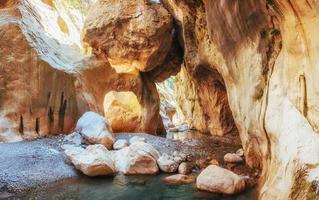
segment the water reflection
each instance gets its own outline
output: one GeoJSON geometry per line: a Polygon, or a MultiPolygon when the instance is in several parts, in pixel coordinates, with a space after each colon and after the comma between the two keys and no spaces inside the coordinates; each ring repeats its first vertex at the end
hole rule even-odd
{"type": "Polygon", "coordinates": [[[88,199],[101,200],[159,200],[174,199],[189,200],[198,199],[202,200],[206,199],[217,200],[248,200],[253,199],[254,191],[250,191],[236,196],[223,196],[219,194],[215,194],[201,191],[198,191],[194,185],[185,185],[177,186],[164,184],[163,180],[161,179],[168,175],[161,174],[156,176],[128,176],[118,175],[113,178],[109,177],[99,178],[86,178],[79,180],[69,181],[52,186],[51,187],[41,191],[35,191],[26,196],[21,197],[18,199],[65,199],[84,200],[88,199]]]}

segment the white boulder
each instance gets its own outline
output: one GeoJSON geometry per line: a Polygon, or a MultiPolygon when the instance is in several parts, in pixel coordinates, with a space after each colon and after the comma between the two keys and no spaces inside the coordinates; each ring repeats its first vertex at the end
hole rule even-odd
{"type": "Polygon", "coordinates": [[[111,154],[112,153],[108,151],[106,147],[100,144],[96,144],[98,145],[91,145],[89,146],[85,149],[80,147],[70,146],[70,145],[65,147],[65,154],[70,162],[74,165],[77,170],[79,170],[86,175],[91,176],[109,175],[113,175],[115,173],[115,169],[113,160],[111,154]]]}
{"type": "Polygon", "coordinates": [[[205,169],[201,172],[197,178],[196,183],[198,189],[205,190],[210,192],[228,194],[228,195],[235,194],[241,192],[245,189],[245,180],[236,174],[230,171],[215,165],[210,165],[205,169]]]}
{"type": "Polygon", "coordinates": [[[102,116],[96,113],[92,112],[86,112],[78,121],[76,127],[76,132],[78,132],[88,143],[93,144],[101,144],[105,146],[106,148],[111,149],[115,140],[113,135],[112,130],[107,120],[102,116]]]}
{"type": "Polygon", "coordinates": [[[132,174],[155,174],[159,171],[156,160],[159,158],[159,154],[157,150],[151,145],[147,143],[143,142],[134,142],[128,147],[126,147],[120,150],[115,152],[114,158],[115,162],[116,170],[127,175],[132,174]]]}

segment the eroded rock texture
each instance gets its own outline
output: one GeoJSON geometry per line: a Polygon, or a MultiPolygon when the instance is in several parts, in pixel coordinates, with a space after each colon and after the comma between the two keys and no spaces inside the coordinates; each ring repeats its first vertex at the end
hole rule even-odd
{"type": "Polygon", "coordinates": [[[237,132],[235,124],[233,120],[232,114],[229,108],[225,84],[223,78],[213,65],[218,63],[212,61],[211,56],[212,51],[206,26],[206,18],[204,5],[199,1],[190,2],[178,1],[163,1],[167,8],[173,15],[180,29],[178,30],[184,49],[184,66],[181,71],[177,76],[177,97],[178,103],[184,113],[185,119],[191,127],[200,131],[216,135],[223,135],[229,133],[233,133],[237,132]]]}
{"type": "Polygon", "coordinates": [[[172,17],[168,12],[161,4],[151,3],[147,0],[125,1],[127,0],[99,0],[92,7],[89,12],[85,25],[85,35],[84,40],[90,44],[96,52],[105,54],[113,67],[119,71],[131,69],[136,69],[140,71],[149,71],[153,69],[157,66],[163,63],[171,46],[172,38],[172,17]]]}
{"type": "MultiPolygon", "coordinates": [[[[48,0],[42,1],[22,0],[16,1],[6,0],[0,2],[0,108],[0,142],[18,141],[24,138],[34,138],[39,136],[71,132],[79,116],[86,111],[90,110],[103,114],[107,117],[118,116],[109,120],[115,132],[129,131],[136,132],[145,132],[153,134],[165,132],[159,112],[159,97],[154,82],[147,75],[140,73],[134,65],[128,66],[128,70],[119,70],[110,64],[107,56],[95,53],[91,54],[91,47],[81,41],[81,36],[88,7],[94,1],[60,1],[48,0]],[[137,98],[133,105],[123,99],[119,99],[120,107],[116,103],[106,107],[107,98],[109,93],[119,93],[122,92],[132,92],[137,98]]],[[[139,67],[149,70],[157,67],[165,62],[170,62],[166,57],[170,56],[172,37],[172,17],[162,6],[141,1],[133,4],[132,10],[128,9],[118,17],[128,16],[137,10],[141,11],[142,18],[132,23],[141,26],[138,32],[132,32],[132,26],[122,27],[123,35],[122,41],[135,43],[131,47],[139,56],[123,56],[131,63],[143,63],[139,67]],[[124,41],[127,32],[136,35],[124,41]],[[143,23],[144,18],[153,20],[148,23],[143,23]]],[[[95,19],[91,15],[104,13],[95,12],[87,17],[95,19]]],[[[124,51],[126,47],[116,44],[124,51]]],[[[112,9],[116,9],[116,5],[114,0],[112,9]]],[[[113,23],[112,16],[107,23],[113,23]]],[[[115,28],[113,31],[122,32],[115,28]]],[[[94,24],[99,23],[98,19],[94,24]]],[[[125,6],[125,2],[120,2],[125,6]]]]}
{"type": "Polygon", "coordinates": [[[263,169],[260,185],[260,199],[316,199],[316,192],[318,176],[319,153],[318,126],[318,88],[316,82],[318,75],[318,37],[319,3],[315,1],[252,1],[220,1],[187,1],[164,0],[165,4],[179,24],[181,35],[184,41],[186,70],[192,77],[194,85],[202,91],[197,93],[198,102],[202,102],[214,96],[214,91],[218,90],[222,84],[228,97],[229,106],[242,141],[245,152],[246,161],[250,166],[263,169]],[[203,65],[210,75],[204,76],[200,79],[196,79],[196,74],[202,70],[203,65]],[[201,83],[205,78],[209,80],[214,79],[213,84],[204,85],[210,88],[205,92],[201,83]]]}
{"type": "MultiPolygon", "coordinates": [[[[39,24],[33,15],[38,9],[31,10],[33,3],[26,1],[1,1],[0,6],[0,89],[0,141],[16,141],[25,138],[32,138],[40,135],[53,134],[57,134],[63,132],[70,132],[79,115],[78,103],[83,101],[76,96],[74,84],[75,79],[72,75],[51,66],[48,62],[62,54],[54,53],[54,49],[45,49],[45,44],[39,45],[39,53],[32,46],[36,36],[35,34],[38,30],[39,24]],[[46,51],[47,53],[46,62],[44,56],[38,55],[46,51]]],[[[41,43],[49,43],[56,46],[55,39],[43,41],[41,43]]],[[[58,23],[56,24],[57,31],[59,29],[58,23]]],[[[85,109],[85,103],[83,102],[83,109],[85,109]]]]}

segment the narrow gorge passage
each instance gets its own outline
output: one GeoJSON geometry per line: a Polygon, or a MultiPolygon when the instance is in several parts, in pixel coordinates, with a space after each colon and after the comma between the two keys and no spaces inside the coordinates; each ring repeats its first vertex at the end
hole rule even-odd
{"type": "Polygon", "coordinates": [[[59,0],[0,0],[0,199],[171,199],[256,200],[310,200],[319,199],[319,112],[318,63],[319,2],[306,0],[294,1],[284,0],[59,0]]]}

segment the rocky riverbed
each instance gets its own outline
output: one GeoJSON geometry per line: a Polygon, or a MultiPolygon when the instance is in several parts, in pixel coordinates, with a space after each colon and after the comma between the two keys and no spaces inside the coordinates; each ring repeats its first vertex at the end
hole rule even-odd
{"type": "MultiPolygon", "coordinates": [[[[26,194],[34,189],[45,188],[55,183],[60,183],[66,180],[80,180],[84,178],[82,174],[76,171],[73,166],[67,163],[61,147],[67,143],[61,135],[56,137],[40,139],[32,141],[25,141],[16,143],[4,144],[0,144],[0,199],[3,198],[17,195],[26,194]]],[[[137,135],[145,138],[147,142],[155,147],[161,154],[166,153],[171,156],[174,152],[192,155],[199,169],[208,165],[209,160],[216,159],[221,166],[230,169],[236,173],[250,177],[247,182],[248,188],[255,184],[257,177],[257,173],[249,168],[244,164],[224,164],[223,157],[226,153],[234,152],[241,146],[232,138],[203,136],[203,138],[199,137],[195,137],[197,139],[185,139],[182,141],[153,136],[146,134],[132,134],[125,133],[121,134],[117,134],[116,139],[128,139],[137,135]]],[[[186,132],[183,134],[192,134],[186,132]]]]}

